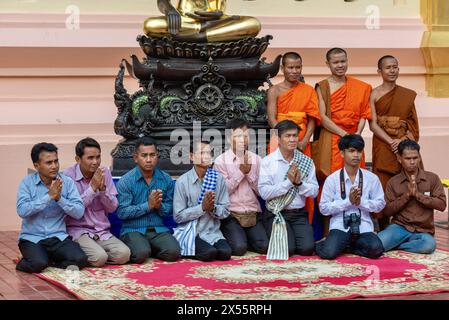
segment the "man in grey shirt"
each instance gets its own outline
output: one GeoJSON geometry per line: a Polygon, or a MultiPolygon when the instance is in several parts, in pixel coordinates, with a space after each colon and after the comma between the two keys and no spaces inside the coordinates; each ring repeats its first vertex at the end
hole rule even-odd
{"type": "Polygon", "coordinates": [[[226,240],[220,230],[220,220],[227,218],[229,215],[229,198],[224,178],[218,172],[211,168],[211,149],[208,141],[196,141],[190,145],[190,159],[195,164],[191,170],[179,177],[175,186],[173,204],[173,213],[174,219],[179,225],[174,231],[174,235],[180,244],[181,248],[181,254],[184,256],[192,256],[196,259],[203,261],[222,260],[229,260],[232,252],[231,248],[226,240]]]}

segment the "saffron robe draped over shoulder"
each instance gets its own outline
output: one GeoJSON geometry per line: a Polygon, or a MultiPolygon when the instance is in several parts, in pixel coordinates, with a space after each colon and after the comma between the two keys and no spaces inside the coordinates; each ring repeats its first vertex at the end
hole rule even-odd
{"type": "MultiPolygon", "coordinates": [[[[406,135],[407,139],[419,141],[419,126],[414,102],[416,95],[415,91],[400,86],[396,86],[395,88],[380,98],[375,104],[375,108],[377,116],[377,122],[382,129],[393,139],[401,139],[406,135]]],[[[374,135],[373,140],[372,152],[373,158],[373,171],[379,178],[384,189],[389,179],[401,171],[401,167],[396,156],[392,151],[389,145],[374,135]]]]}
{"type": "MultiPolygon", "coordinates": [[[[279,122],[285,120],[291,120],[297,124],[301,129],[299,135],[298,140],[301,141],[305,135],[308,122],[308,117],[313,117],[318,124],[320,119],[317,94],[313,87],[307,84],[301,82],[279,95],[277,101],[277,115],[276,120],[279,122]]],[[[275,151],[278,147],[278,142],[277,137],[272,136],[270,142],[270,152],[275,151]]],[[[309,142],[304,152],[307,156],[311,157],[310,144],[309,142]]]]}
{"type": "MultiPolygon", "coordinates": [[[[360,119],[370,120],[372,118],[369,100],[372,89],[370,85],[366,83],[351,77],[347,77],[346,83],[330,95],[330,90],[321,90],[322,95],[325,102],[330,101],[331,120],[338,126],[349,133],[356,133],[360,119]]],[[[330,154],[330,174],[340,169],[345,166],[338,147],[338,143],[340,139],[340,135],[332,134],[331,150],[319,150],[320,153],[330,154]]],[[[330,87],[326,84],[327,80],[323,80],[317,85],[321,88],[330,87]]],[[[363,169],[365,166],[364,154],[363,156],[361,166],[363,169]]]]}

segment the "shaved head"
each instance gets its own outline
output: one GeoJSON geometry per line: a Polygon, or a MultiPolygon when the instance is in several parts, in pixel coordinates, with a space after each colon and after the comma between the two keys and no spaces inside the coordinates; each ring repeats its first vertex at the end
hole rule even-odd
{"type": "Polygon", "coordinates": [[[347,53],[344,49],[340,48],[333,48],[329,50],[326,54],[326,60],[329,61],[330,61],[332,55],[337,54],[339,54],[344,53],[347,57],[347,53]]]}
{"type": "Polygon", "coordinates": [[[378,60],[378,69],[380,70],[382,69],[382,65],[384,61],[384,60],[388,59],[392,59],[396,60],[397,63],[398,61],[394,56],[390,55],[386,55],[382,57],[378,60]]]}
{"type": "Polygon", "coordinates": [[[285,65],[285,61],[288,59],[296,60],[300,59],[302,62],[302,59],[300,55],[298,53],[294,52],[288,52],[284,54],[283,53],[282,60],[282,65],[285,65]]]}

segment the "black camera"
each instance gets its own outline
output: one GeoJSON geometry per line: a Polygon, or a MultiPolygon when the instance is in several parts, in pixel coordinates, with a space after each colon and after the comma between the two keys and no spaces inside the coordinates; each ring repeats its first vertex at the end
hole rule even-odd
{"type": "Polygon", "coordinates": [[[361,223],[361,212],[358,213],[354,212],[353,213],[346,215],[344,212],[343,216],[344,228],[350,228],[350,233],[351,233],[353,237],[358,237],[360,234],[360,229],[359,227],[361,223]]]}

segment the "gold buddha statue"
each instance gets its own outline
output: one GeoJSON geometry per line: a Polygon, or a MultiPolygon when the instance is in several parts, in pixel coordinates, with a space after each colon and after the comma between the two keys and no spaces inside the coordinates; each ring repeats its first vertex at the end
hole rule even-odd
{"type": "Polygon", "coordinates": [[[178,0],[177,10],[170,2],[170,0],[158,0],[158,8],[165,16],[146,19],[144,23],[144,31],[147,36],[160,38],[166,36],[170,36],[175,40],[179,41],[200,42],[218,42],[238,40],[248,37],[253,37],[257,35],[261,28],[260,22],[256,18],[247,16],[225,15],[226,4],[226,0],[178,0]]]}

